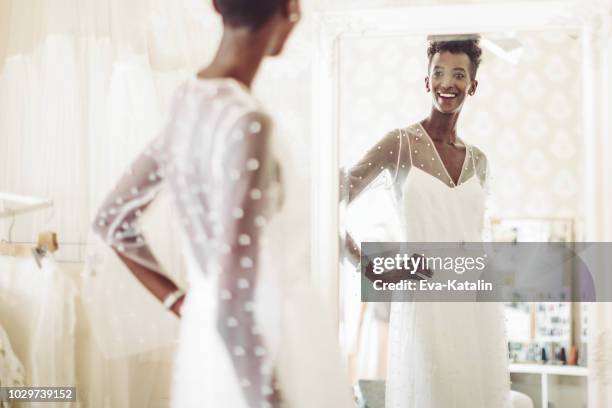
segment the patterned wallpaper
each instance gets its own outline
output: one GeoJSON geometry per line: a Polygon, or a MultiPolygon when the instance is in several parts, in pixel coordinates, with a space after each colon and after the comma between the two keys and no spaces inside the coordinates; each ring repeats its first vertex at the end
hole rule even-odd
{"type": "MultiPolygon", "coordinates": [[[[581,217],[583,213],[581,201],[582,160],[580,43],[565,33],[528,32],[516,36],[524,50],[517,64],[513,64],[485,49],[478,76],[479,84],[478,92],[466,102],[459,125],[461,136],[470,143],[478,146],[488,155],[492,168],[490,212],[492,216],[547,217],[581,217]]],[[[424,81],[427,72],[426,41],[425,36],[399,38],[354,38],[342,40],[340,61],[341,83],[341,161],[346,164],[355,162],[363,152],[389,131],[424,118],[430,110],[430,95],[425,92],[424,81]]]]}

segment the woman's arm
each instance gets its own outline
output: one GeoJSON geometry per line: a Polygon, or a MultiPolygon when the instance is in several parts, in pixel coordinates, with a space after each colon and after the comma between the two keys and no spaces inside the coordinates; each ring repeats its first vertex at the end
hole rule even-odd
{"type": "MultiPolygon", "coordinates": [[[[116,186],[104,201],[95,218],[93,226],[94,232],[113,248],[123,262],[134,275],[160,302],[177,289],[176,285],[164,275],[161,266],[151,251],[139,227],[139,219],[158,192],[164,177],[159,157],[165,148],[164,131],[139,155],[120,179],[116,186]]],[[[173,305],[172,310],[176,315],[180,315],[181,298],[173,305]]]]}
{"type": "MultiPolygon", "coordinates": [[[[400,130],[398,129],[389,133],[378,143],[368,150],[364,156],[352,167],[348,171],[342,181],[341,190],[341,194],[349,206],[383,171],[387,170],[395,175],[400,165],[403,149],[400,130]]],[[[345,245],[352,259],[356,263],[360,262],[361,252],[359,246],[348,232],[345,238],[345,245]]]]}
{"type": "Polygon", "coordinates": [[[364,156],[353,166],[348,170],[341,186],[341,194],[346,195],[348,205],[355,199],[378,177],[381,172],[387,170],[395,174],[401,158],[402,149],[400,135],[400,129],[388,133],[382,140],[368,150],[364,156]]]}

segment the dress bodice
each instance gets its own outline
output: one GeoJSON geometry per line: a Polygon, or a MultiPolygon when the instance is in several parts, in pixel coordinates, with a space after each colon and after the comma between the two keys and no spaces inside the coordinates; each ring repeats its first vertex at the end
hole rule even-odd
{"type": "Polygon", "coordinates": [[[470,145],[465,144],[465,156],[459,180],[456,184],[448,173],[430,138],[419,124],[400,131],[409,151],[407,170],[403,177],[397,177],[400,183],[398,204],[399,216],[402,223],[402,240],[407,241],[432,242],[472,242],[481,240],[484,220],[486,194],[483,181],[487,174],[477,169],[477,156],[482,155],[470,145]]]}

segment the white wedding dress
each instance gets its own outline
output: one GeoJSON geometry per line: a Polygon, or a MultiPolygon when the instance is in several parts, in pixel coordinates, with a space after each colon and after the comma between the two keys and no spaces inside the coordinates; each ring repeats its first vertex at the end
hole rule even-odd
{"type": "MultiPolygon", "coordinates": [[[[22,363],[11,361],[9,353],[9,366],[18,367],[23,364],[16,373],[16,385],[31,386],[70,386],[76,383],[75,349],[76,305],[78,290],[71,279],[52,257],[44,257],[40,267],[32,256],[23,257],[1,256],[0,257],[0,324],[10,336],[12,348],[22,363]]],[[[75,407],[75,402],[58,402],[50,405],[56,408],[75,407]]],[[[43,405],[35,403],[29,404],[23,403],[24,407],[43,405]]],[[[0,362],[0,382],[2,382],[2,363],[0,362]]],[[[2,344],[0,344],[0,360],[2,356],[2,344]]]]}
{"type": "MultiPolygon", "coordinates": [[[[25,383],[25,371],[22,364],[14,352],[7,334],[0,323],[0,387],[23,387],[25,383]]],[[[11,404],[0,400],[0,408],[10,408],[11,404]]]]}
{"type": "MultiPolygon", "coordinates": [[[[509,389],[508,356],[505,335],[505,320],[502,303],[426,303],[393,299],[390,314],[386,398],[386,408],[505,408],[511,406],[513,397],[509,389]]],[[[348,184],[349,202],[353,200],[385,171],[392,175],[392,182],[388,187],[393,189],[401,227],[401,240],[407,242],[477,242],[482,240],[485,209],[485,185],[487,178],[487,164],[485,155],[475,148],[458,139],[458,146],[465,146],[465,157],[457,180],[453,180],[436,149],[435,144],[419,123],[409,127],[391,132],[375,146],[349,171],[348,184]]]]}
{"type": "MultiPolygon", "coordinates": [[[[508,362],[503,307],[501,303],[456,303],[394,302],[391,307],[389,357],[386,396],[386,408],[502,408],[510,406],[508,362]]],[[[485,184],[487,168],[485,156],[473,146],[466,145],[466,156],[458,182],[453,181],[436,150],[434,143],[419,123],[396,133],[400,144],[396,178],[399,211],[405,242],[476,242],[482,240],[485,205],[485,184]]]]}
{"type": "Polygon", "coordinates": [[[337,337],[327,313],[308,283],[308,218],[305,205],[308,188],[302,186],[280,141],[270,135],[271,122],[246,87],[231,79],[202,80],[192,77],[177,90],[167,122],[156,139],[136,160],[106,200],[96,218],[94,230],[125,257],[160,273],[164,273],[139,229],[138,220],[165,181],[179,217],[177,224],[183,239],[181,246],[186,261],[189,291],[182,309],[181,329],[173,386],[172,406],[180,408],[221,407],[244,408],[278,407],[276,388],[280,390],[283,407],[352,407],[349,382],[341,363],[337,337]]]}

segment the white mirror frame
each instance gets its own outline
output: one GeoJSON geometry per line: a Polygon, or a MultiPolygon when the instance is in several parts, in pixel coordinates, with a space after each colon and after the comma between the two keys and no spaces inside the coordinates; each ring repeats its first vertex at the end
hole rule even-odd
{"type": "Polygon", "coordinates": [[[399,8],[317,13],[315,17],[315,40],[313,62],[313,104],[312,197],[314,242],[312,248],[312,276],[323,297],[332,307],[338,323],[339,288],[338,284],[339,256],[339,161],[338,157],[339,103],[339,49],[343,38],[438,34],[487,33],[510,31],[570,31],[580,36],[582,51],[583,119],[582,128],[584,136],[584,198],[586,239],[590,241],[612,241],[612,225],[610,212],[612,208],[612,145],[609,122],[611,81],[610,62],[611,57],[609,10],[607,0],[594,0],[590,2],[530,2],[498,4],[399,8]]]}

